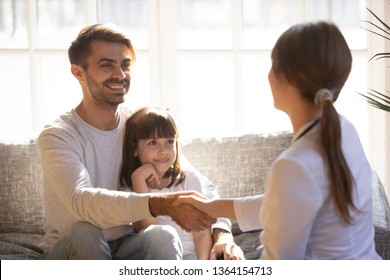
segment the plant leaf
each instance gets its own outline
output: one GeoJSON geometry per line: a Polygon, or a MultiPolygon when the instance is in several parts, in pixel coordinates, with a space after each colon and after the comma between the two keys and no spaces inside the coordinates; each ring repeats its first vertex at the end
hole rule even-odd
{"type": "Polygon", "coordinates": [[[386,33],[390,35],[389,32],[388,32],[390,29],[389,25],[388,25],[382,20],[373,12],[368,8],[366,7],[367,10],[382,24],[388,31],[387,31],[386,31],[383,29],[379,27],[377,27],[386,33]]]}
{"type": "Polygon", "coordinates": [[[369,61],[374,60],[372,59],[376,58],[376,60],[386,58],[390,58],[390,53],[386,52],[384,53],[378,53],[373,56],[369,59],[369,61]]]}
{"type": "Polygon", "coordinates": [[[390,104],[390,97],[375,90],[373,90],[371,89],[372,92],[370,93],[369,94],[374,97],[383,101],[389,104],[390,104]]]}
{"type": "MultiPolygon", "coordinates": [[[[390,38],[384,35],[370,29],[366,28],[362,28],[368,31],[373,34],[377,35],[387,40],[390,40],[390,38]]],[[[363,21],[361,22],[367,23],[377,28],[383,32],[389,35],[390,35],[390,33],[386,31],[386,30],[375,24],[369,21],[363,21]]]]}
{"type": "MultiPolygon", "coordinates": [[[[370,90],[373,92],[367,92],[367,94],[357,93],[360,95],[365,99],[369,105],[378,109],[388,112],[390,112],[390,97],[379,92],[374,90],[370,90]]],[[[389,94],[389,91],[385,91],[388,92],[389,94]]]]}

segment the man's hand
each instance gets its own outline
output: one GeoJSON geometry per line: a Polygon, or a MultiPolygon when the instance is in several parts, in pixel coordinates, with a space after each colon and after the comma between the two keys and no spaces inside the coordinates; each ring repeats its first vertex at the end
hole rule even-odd
{"type": "Polygon", "coordinates": [[[233,237],[231,233],[221,229],[216,228],[213,233],[213,237],[214,243],[212,248],[210,252],[210,259],[213,260],[221,259],[228,260],[244,260],[245,258],[242,250],[238,245],[234,243],[233,237]]]}
{"type": "Polygon", "coordinates": [[[180,226],[187,231],[193,231],[198,232],[206,229],[210,229],[211,225],[216,222],[216,219],[210,217],[206,214],[190,205],[186,204],[181,204],[176,206],[172,205],[179,195],[199,195],[194,192],[177,192],[179,193],[161,194],[151,194],[149,201],[150,212],[153,216],[164,215],[169,216],[180,226]]]}

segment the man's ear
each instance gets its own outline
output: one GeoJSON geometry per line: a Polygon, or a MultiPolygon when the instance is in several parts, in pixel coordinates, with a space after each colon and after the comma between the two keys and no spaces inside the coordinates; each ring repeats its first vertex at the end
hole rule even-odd
{"type": "Polygon", "coordinates": [[[82,70],[81,66],[74,64],[72,64],[71,67],[71,71],[72,73],[80,82],[83,81],[83,68],[82,70]]]}

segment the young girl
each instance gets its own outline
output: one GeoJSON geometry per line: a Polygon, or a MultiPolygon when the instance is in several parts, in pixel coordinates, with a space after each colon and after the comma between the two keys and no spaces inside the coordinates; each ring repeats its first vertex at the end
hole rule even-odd
{"type": "MultiPolygon", "coordinates": [[[[193,190],[203,193],[207,193],[202,188],[201,179],[199,174],[193,171],[188,170],[184,171],[181,166],[180,162],[178,138],[178,132],[174,121],[166,110],[152,107],[147,107],[140,109],[131,115],[126,122],[120,180],[122,186],[127,186],[133,191],[138,193],[161,192],[167,193],[188,190],[193,190]]],[[[184,231],[168,216],[159,216],[156,218],[142,220],[133,224],[136,230],[141,230],[153,224],[164,224],[173,226],[179,233],[183,248],[183,259],[208,259],[212,245],[211,232],[207,231],[189,233],[184,231]]]]}
{"type": "Polygon", "coordinates": [[[351,53],[343,36],[337,26],[328,22],[313,22],[295,25],[283,33],[277,41],[271,53],[272,65],[269,75],[269,81],[276,108],[286,113],[291,121],[294,137],[292,145],[276,159],[271,168],[265,194],[252,197],[207,201],[194,197],[184,198],[180,201],[190,203],[211,216],[235,218],[242,229],[264,228],[259,237],[263,246],[262,259],[381,259],[375,250],[372,214],[372,202],[371,185],[372,171],[367,160],[355,128],[346,118],[338,114],[333,105],[350,73],[352,61],[351,53]]]}

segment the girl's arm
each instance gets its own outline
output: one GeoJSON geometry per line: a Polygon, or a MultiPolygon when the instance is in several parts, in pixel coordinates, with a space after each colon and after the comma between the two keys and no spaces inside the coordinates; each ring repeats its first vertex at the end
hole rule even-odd
{"type": "MultiPolygon", "coordinates": [[[[153,167],[149,164],[145,164],[140,167],[134,171],[131,177],[132,181],[132,188],[134,192],[141,193],[148,193],[150,192],[146,182],[147,179],[155,172],[153,167]]],[[[156,224],[158,224],[158,219],[156,218],[146,218],[148,219],[143,219],[137,222],[134,222],[133,225],[136,230],[139,231],[146,228],[151,225],[156,224]]]]}
{"type": "Polygon", "coordinates": [[[193,232],[194,239],[194,243],[198,260],[208,260],[210,257],[210,252],[213,244],[211,235],[210,230],[206,230],[198,232],[193,232]]]}

